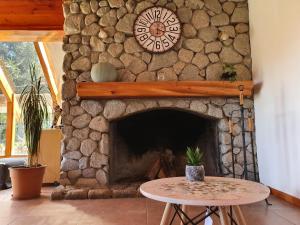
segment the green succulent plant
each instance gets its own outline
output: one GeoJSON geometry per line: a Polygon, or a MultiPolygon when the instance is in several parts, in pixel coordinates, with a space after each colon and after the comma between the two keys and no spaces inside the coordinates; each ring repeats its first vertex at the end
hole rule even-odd
{"type": "Polygon", "coordinates": [[[191,166],[199,166],[202,162],[203,157],[204,153],[201,151],[199,147],[197,147],[194,149],[190,147],[187,147],[186,156],[187,160],[187,164],[191,166]]]}
{"type": "Polygon", "coordinates": [[[226,63],[226,64],[223,65],[223,72],[221,78],[222,80],[235,81],[236,81],[236,77],[237,75],[236,70],[234,66],[234,65],[226,63]]]}

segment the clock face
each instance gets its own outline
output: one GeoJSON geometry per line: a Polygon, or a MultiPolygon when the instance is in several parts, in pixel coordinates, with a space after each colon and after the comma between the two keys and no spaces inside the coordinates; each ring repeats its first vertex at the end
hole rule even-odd
{"type": "Polygon", "coordinates": [[[179,20],[175,13],[168,9],[161,7],[152,7],[143,11],[137,18],[134,25],[134,34],[137,41],[143,48],[151,52],[159,53],[160,52],[164,52],[172,48],[176,44],[180,37],[181,33],[181,25],[179,20]]]}

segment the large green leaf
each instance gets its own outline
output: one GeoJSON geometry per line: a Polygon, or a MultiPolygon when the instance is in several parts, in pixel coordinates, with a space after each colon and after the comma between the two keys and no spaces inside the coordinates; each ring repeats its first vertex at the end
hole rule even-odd
{"type": "Polygon", "coordinates": [[[191,147],[187,147],[186,155],[187,159],[187,164],[193,166],[197,166],[201,164],[204,153],[203,153],[198,146],[196,149],[192,149],[191,147]]]}

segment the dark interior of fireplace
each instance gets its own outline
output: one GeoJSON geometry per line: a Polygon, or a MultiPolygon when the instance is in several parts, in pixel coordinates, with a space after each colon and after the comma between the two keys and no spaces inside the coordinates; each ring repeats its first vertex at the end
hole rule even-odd
{"type": "Polygon", "coordinates": [[[160,109],[133,114],[133,115],[111,122],[110,129],[111,134],[110,145],[111,156],[110,161],[110,184],[126,182],[132,182],[149,180],[148,173],[158,160],[167,158],[168,162],[172,168],[172,172],[166,176],[184,176],[186,163],[185,156],[186,147],[199,147],[204,153],[204,157],[203,161],[207,175],[218,175],[217,128],[217,120],[212,119],[199,116],[190,112],[171,109],[160,109]]]}

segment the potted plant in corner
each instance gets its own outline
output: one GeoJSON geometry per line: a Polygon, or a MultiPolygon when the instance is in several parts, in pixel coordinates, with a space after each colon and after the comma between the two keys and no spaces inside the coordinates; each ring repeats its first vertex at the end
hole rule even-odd
{"type": "Polygon", "coordinates": [[[46,97],[42,95],[43,87],[41,83],[41,77],[37,75],[35,64],[29,66],[30,75],[30,83],[25,87],[21,93],[19,101],[21,109],[21,114],[24,125],[24,130],[26,143],[28,150],[28,165],[23,167],[14,167],[10,168],[10,174],[12,182],[13,198],[16,199],[27,199],[39,197],[41,190],[44,173],[46,167],[38,164],[39,146],[43,122],[48,118],[47,102],[46,97]]]}
{"type": "Polygon", "coordinates": [[[187,147],[186,155],[187,159],[186,172],[185,170],[187,180],[192,181],[203,181],[204,179],[205,174],[204,167],[202,164],[203,153],[204,152],[200,151],[199,147],[196,147],[196,149],[193,149],[189,147],[187,147]]]}

